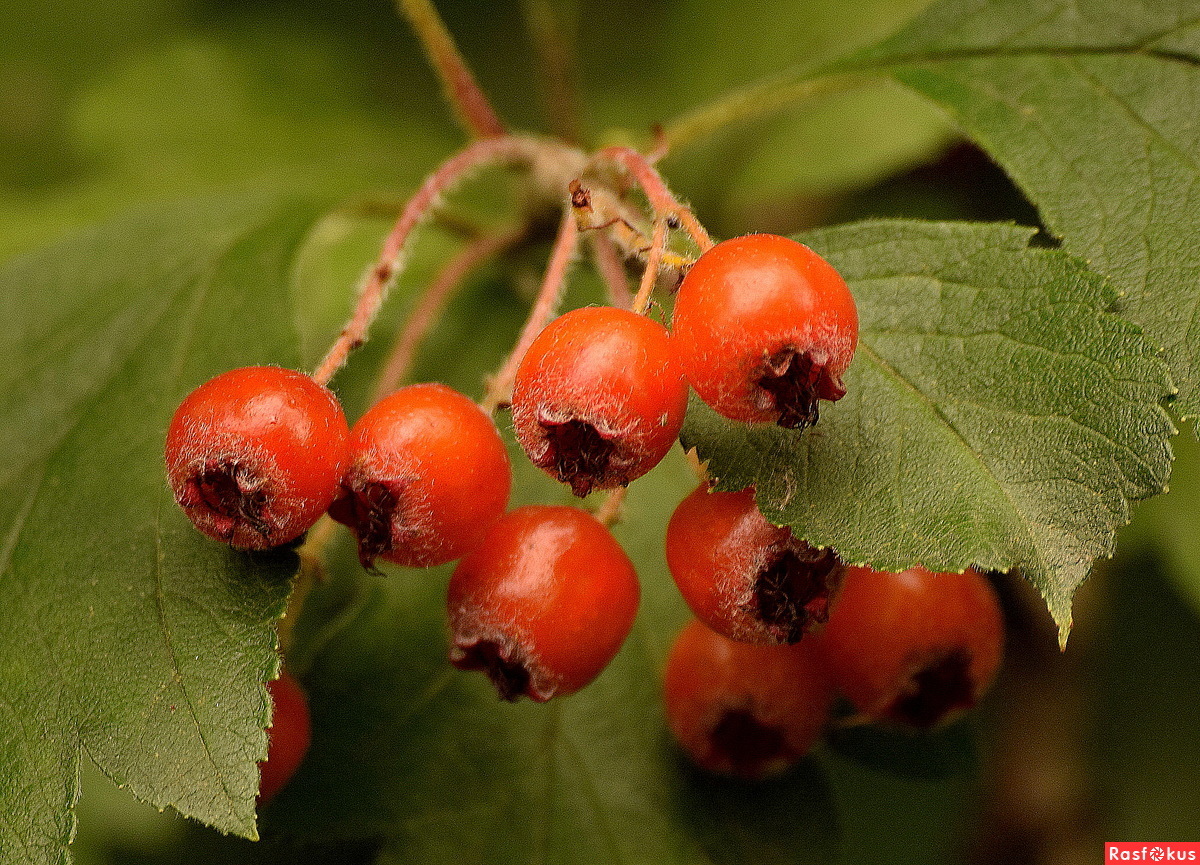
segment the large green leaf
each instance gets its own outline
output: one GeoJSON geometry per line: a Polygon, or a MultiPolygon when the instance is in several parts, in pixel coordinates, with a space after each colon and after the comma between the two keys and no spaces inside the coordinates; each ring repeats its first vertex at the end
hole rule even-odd
{"type": "Polygon", "coordinates": [[[1165,368],[1137,327],[1107,311],[1114,295],[1097,276],[1060,251],[1028,249],[1031,230],[1017,227],[878,221],[825,230],[804,237],[845,275],[858,300],[861,322],[860,348],[848,373],[846,398],[823,409],[819,423],[804,435],[770,425],[733,424],[695,400],[682,438],[697,449],[724,490],[756,485],[763,512],[812,542],[835,547],[846,560],[897,570],[919,562],[935,570],[957,570],[974,563],[990,570],[1020,568],[1044,596],[1065,640],[1070,627],[1071,597],[1097,557],[1111,555],[1114,531],[1129,521],[1130,503],[1161,491],[1169,471],[1172,424],[1159,403],[1170,391],[1165,368]]]}
{"type": "Polygon", "coordinates": [[[1016,180],[1069,251],[1085,258],[1123,293],[1126,314],[1162,345],[1179,393],[1177,406],[1185,418],[1200,413],[1200,249],[1194,241],[1200,229],[1200,129],[1194,121],[1200,102],[1200,4],[1192,0],[1036,0],[941,0],[893,39],[849,64],[884,70],[942,105],[1016,180]]]}
{"type": "Polygon", "coordinates": [[[0,378],[0,538],[0,859],[6,862],[66,862],[81,757],[85,752],[108,776],[150,803],[174,808],[228,832],[254,836],[255,761],[263,756],[268,705],[262,683],[277,667],[272,622],[282,611],[295,561],[290,552],[252,555],[232,552],[197,533],[173,502],[163,477],[161,449],[166,423],[182,394],[221,369],[249,363],[297,363],[296,308],[289,277],[290,263],[316,216],[313,208],[289,201],[221,199],[148,209],[17,259],[0,271],[0,351],[7,360],[0,378]]]}

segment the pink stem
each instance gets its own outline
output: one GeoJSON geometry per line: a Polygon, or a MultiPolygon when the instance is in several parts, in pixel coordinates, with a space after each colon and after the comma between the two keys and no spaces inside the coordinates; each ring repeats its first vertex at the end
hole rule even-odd
{"type": "Polygon", "coordinates": [[[388,286],[401,268],[404,247],[414,229],[424,220],[439,197],[473,170],[488,163],[534,161],[544,148],[542,144],[531,139],[507,136],[476,140],[447,160],[432,173],[407,203],[399,218],[384,242],[379,256],[362,283],[353,314],[312,376],[320,384],[327,384],[352,351],[363,343],[370,325],[382,305],[388,286]]]}
{"type": "Polygon", "coordinates": [[[661,214],[655,220],[645,268],[643,272],[638,292],[630,307],[634,313],[644,314],[649,306],[652,294],[657,282],[666,241],[667,221],[661,214]]]}
{"type": "Polygon", "coordinates": [[[623,263],[610,236],[603,232],[594,232],[590,235],[592,243],[594,261],[597,269],[606,284],[609,303],[614,307],[625,308],[630,306],[633,296],[629,288],[623,263]]]}
{"type": "Polygon", "coordinates": [[[621,165],[640,184],[655,214],[671,220],[677,220],[687,231],[702,253],[714,245],[710,237],[694,214],[677,200],[653,166],[638,151],[622,146],[614,146],[603,149],[596,154],[596,159],[607,159],[621,165]]]}
{"type": "Polygon", "coordinates": [[[532,343],[549,321],[560,300],[565,283],[567,271],[576,249],[578,233],[575,217],[570,207],[565,207],[559,228],[539,293],[517,342],[504,364],[491,380],[481,406],[486,413],[492,413],[500,404],[508,401],[518,366],[532,343]]]}
{"type": "Polygon", "coordinates": [[[460,250],[438,273],[422,294],[395,343],[383,371],[378,378],[373,399],[377,401],[396,389],[407,376],[419,345],[431,330],[450,298],[474,270],[525,235],[525,227],[516,230],[482,235],[460,250]]]}

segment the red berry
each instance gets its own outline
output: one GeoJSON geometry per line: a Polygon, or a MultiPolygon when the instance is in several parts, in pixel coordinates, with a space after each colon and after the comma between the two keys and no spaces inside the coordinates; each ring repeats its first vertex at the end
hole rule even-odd
{"type": "Polygon", "coordinates": [[[698,618],[718,633],[738,641],[763,645],[795,643],[813,626],[827,620],[829,600],[839,584],[843,568],[832,549],[818,550],[795,538],[787,527],[775,527],[762,516],[755,503],[753,487],[737,492],[710,492],[707,484],[702,484],[679,504],[669,522],[666,535],[667,562],[680,592],[698,618]]]}
{"type": "Polygon", "coordinates": [[[834,692],[819,658],[806,642],[791,646],[755,646],[728,640],[693,619],[677,637],[668,657],[665,676],[664,697],[668,725],[689,756],[700,766],[714,772],[756,779],[784,771],[806,755],[816,742],[829,715],[834,692]]]}
{"type": "Polygon", "coordinates": [[[816,641],[840,690],[861,713],[874,720],[889,720],[916,727],[932,727],[974,706],[990,685],[1002,660],[1004,631],[1002,615],[994,589],[974,568],[961,573],[933,573],[919,566],[898,574],[857,567],[848,569],[844,584],[827,625],[816,641]]]}
{"type": "Polygon", "coordinates": [[[376,557],[405,566],[429,566],[460,558],[505,511],[511,486],[511,470],[505,446],[491,419],[467,397],[441,384],[421,384],[404,387],[378,402],[352,427],[350,443],[350,463],[342,482],[342,493],[330,508],[331,516],[350,527],[358,539],[359,558],[370,569],[376,557]]]}
{"type": "Polygon", "coordinates": [[[264,807],[287,784],[297,771],[307,752],[311,741],[311,724],[307,698],[299,683],[284,670],[279,678],[266,684],[274,706],[271,726],[268,730],[268,757],[259,763],[260,781],[258,804],[264,807]]]}
{"type": "Polygon", "coordinates": [[[349,431],[342,409],[332,393],[302,373],[275,367],[248,367],[228,371],[199,386],[186,397],[176,411],[168,429],[165,452],[168,480],[178,502],[199,530],[238,549],[268,549],[298,538],[325,512],[336,493],[345,462],[349,431]]]}
{"type": "Polygon", "coordinates": [[[845,394],[842,377],[853,357],[858,338],[858,320],[855,302],[847,285],[834,268],[808,247],[784,237],[762,234],[734,238],[717,245],[702,255],[685,276],[676,299],[672,324],[672,347],[681,368],[701,398],[721,414],[737,421],[775,422],[784,427],[802,429],[816,422],[818,416],[817,399],[836,401],[845,394]]]}
{"type": "Polygon", "coordinates": [[[592,516],[581,509],[561,506],[525,506],[505,514],[456,568],[449,585],[448,605],[453,644],[449,658],[458,669],[486,671],[502,698],[512,701],[523,695],[539,702],[576,692],[596,678],[616,654],[631,629],[638,606],[640,590],[633,565],[607,529],[592,516]]]}
{"type": "Polygon", "coordinates": [[[583,496],[594,490],[626,485],[655,467],[678,438],[687,405],[687,386],[670,353],[668,332],[661,324],[627,310],[608,307],[579,308],[558,318],[542,331],[522,359],[515,379],[512,409],[516,436],[533,463],[583,496]]]}

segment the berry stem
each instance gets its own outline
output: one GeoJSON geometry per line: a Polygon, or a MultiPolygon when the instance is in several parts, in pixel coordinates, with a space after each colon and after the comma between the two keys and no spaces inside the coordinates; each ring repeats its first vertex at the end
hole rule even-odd
{"type": "Polygon", "coordinates": [[[645,266],[638,292],[630,307],[633,312],[644,315],[649,306],[653,291],[656,286],[665,247],[667,232],[667,220],[660,216],[655,220],[645,266]]]}
{"type": "Polygon", "coordinates": [[[481,405],[485,413],[492,414],[500,404],[509,401],[518,365],[531,344],[553,315],[561,298],[568,269],[577,246],[578,230],[572,208],[566,207],[564,211],[540,290],[516,344],[502,367],[491,379],[481,405]]]}
{"type": "Polygon", "coordinates": [[[578,143],[581,139],[580,105],[576,85],[574,49],[570,35],[562,26],[549,0],[522,0],[521,7],[527,30],[538,60],[538,70],[545,109],[551,128],[558,137],[569,143],[578,143]]]}
{"type": "Polygon", "coordinates": [[[407,19],[419,38],[442,84],[445,97],[452,107],[461,125],[473,138],[486,138],[505,135],[506,129],[478,84],[431,0],[396,0],[398,8],[407,19]]]}
{"type": "Polygon", "coordinates": [[[309,595],[316,584],[324,583],[328,577],[324,562],[323,550],[333,536],[336,523],[325,514],[309,531],[298,551],[300,566],[284,613],[277,623],[277,632],[280,651],[286,657],[292,649],[294,629],[309,595]]]}
{"type": "Polygon", "coordinates": [[[377,402],[398,387],[408,375],[418,347],[428,334],[453,294],[478,267],[517,243],[527,234],[527,226],[521,226],[510,230],[483,234],[468,243],[440,270],[424,291],[399,334],[376,384],[372,402],[377,402]]]}
{"type": "MultiPolygon", "coordinates": [[[[629,259],[644,259],[652,243],[644,228],[638,224],[643,221],[640,214],[624,202],[611,190],[603,186],[584,187],[578,179],[570,183],[571,203],[580,231],[602,233],[618,246],[624,256],[629,259]]],[[[664,249],[661,266],[681,272],[685,271],[694,263],[695,259],[664,249]]],[[[623,307],[627,304],[615,304],[623,307]]]]}
{"type": "Polygon", "coordinates": [[[624,267],[612,238],[607,233],[595,232],[590,235],[595,266],[606,284],[609,305],[620,308],[628,307],[632,303],[633,295],[629,288],[624,267]]]}
{"type": "Polygon", "coordinates": [[[439,198],[473,171],[490,164],[507,163],[543,166],[554,175],[563,170],[568,176],[576,173],[582,156],[573,149],[530,137],[501,136],[473,142],[441,164],[424,182],[406,204],[400,216],[384,242],[379,257],[361,282],[354,312],[312,377],[320,384],[327,384],[352,351],[363,343],[370,325],[381,307],[389,285],[402,268],[404,247],[413,231],[428,215],[439,198]]]}
{"type": "Polygon", "coordinates": [[[612,528],[616,523],[620,522],[624,503],[627,493],[628,487],[619,487],[610,492],[595,513],[596,519],[607,528],[612,528]]]}
{"type": "Polygon", "coordinates": [[[597,151],[595,161],[606,160],[616,163],[631,175],[642,188],[656,216],[672,221],[677,220],[692,238],[702,253],[714,245],[709,235],[691,210],[680,203],[670,191],[662,178],[645,157],[630,147],[614,146],[597,151]]]}

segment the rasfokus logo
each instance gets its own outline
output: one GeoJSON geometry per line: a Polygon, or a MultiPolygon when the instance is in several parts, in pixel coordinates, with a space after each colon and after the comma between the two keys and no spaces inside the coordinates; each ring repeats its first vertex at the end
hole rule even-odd
{"type": "Polygon", "coordinates": [[[1200,842],[1106,842],[1104,862],[1200,862],[1200,842]]]}

